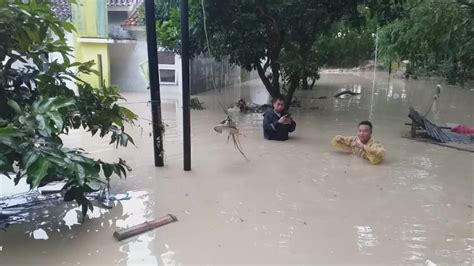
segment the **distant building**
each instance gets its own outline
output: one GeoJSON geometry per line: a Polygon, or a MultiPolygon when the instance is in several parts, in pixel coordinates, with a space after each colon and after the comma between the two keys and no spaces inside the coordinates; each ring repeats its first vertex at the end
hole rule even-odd
{"type": "MultiPolygon", "coordinates": [[[[144,22],[139,15],[139,11],[143,4],[143,0],[76,0],[77,4],[71,4],[66,0],[53,0],[53,10],[59,18],[71,21],[76,28],[76,32],[68,37],[70,45],[74,47],[75,60],[82,62],[93,60],[96,64],[94,68],[100,72],[105,85],[117,85],[121,91],[146,91],[148,87],[148,79],[147,48],[144,22]],[[102,62],[99,66],[99,56],[102,62]]],[[[191,61],[190,65],[191,79],[191,93],[194,94],[215,88],[222,88],[240,83],[240,68],[232,66],[227,61],[217,62],[212,59],[201,56],[191,61]]],[[[159,73],[162,96],[175,98],[181,96],[181,60],[180,56],[164,49],[158,48],[159,73]]],[[[95,86],[99,86],[101,79],[94,74],[80,77],[95,86]]]]}

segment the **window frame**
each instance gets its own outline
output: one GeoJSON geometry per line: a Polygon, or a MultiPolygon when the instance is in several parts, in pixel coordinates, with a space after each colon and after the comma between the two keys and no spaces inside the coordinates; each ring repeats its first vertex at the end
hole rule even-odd
{"type": "Polygon", "coordinates": [[[176,65],[173,65],[159,64],[158,69],[159,80],[160,84],[167,85],[177,85],[178,83],[178,75],[176,67],[176,65]],[[160,70],[173,70],[174,72],[174,81],[172,82],[166,81],[162,81],[162,76],[160,72],[160,70]]]}

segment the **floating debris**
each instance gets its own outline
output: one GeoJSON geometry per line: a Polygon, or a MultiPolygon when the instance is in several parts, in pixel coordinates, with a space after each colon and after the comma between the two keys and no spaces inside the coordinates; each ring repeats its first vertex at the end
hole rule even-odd
{"type": "Polygon", "coordinates": [[[354,92],[349,90],[345,90],[343,91],[338,93],[333,96],[333,97],[338,98],[342,96],[342,95],[346,95],[347,94],[352,96],[359,95],[362,93],[354,92]]]}
{"type": "Polygon", "coordinates": [[[249,161],[242,149],[242,146],[239,139],[240,134],[236,124],[233,120],[229,111],[233,108],[227,109],[223,108],[226,115],[226,118],[216,126],[214,127],[214,131],[221,134],[224,133],[228,134],[227,135],[227,144],[231,138],[232,138],[234,145],[234,146],[247,161],[249,161]]]}
{"type": "Polygon", "coordinates": [[[199,100],[196,96],[195,98],[191,98],[189,104],[189,108],[195,110],[203,110],[205,109],[204,104],[204,102],[199,101],[199,100]]]}
{"type": "Polygon", "coordinates": [[[178,221],[176,217],[173,215],[169,214],[165,216],[158,219],[153,220],[145,222],[141,224],[136,225],[129,228],[114,232],[113,236],[119,241],[123,240],[154,229],[170,223],[178,221]]]}
{"type": "Polygon", "coordinates": [[[325,96],[318,96],[320,97],[310,98],[313,99],[326,99],[329,97],[325,96]]]}
{"type": "Polygon", "coordinates": [[[251,102],[248,102],[243,99],[241,99],[235,103],[232,104],[231,108],[237,107],[242,113],[262,113],[266,112],[268,108],[272,108],[270,104],[264,104],[262,105],[251,102]]]}

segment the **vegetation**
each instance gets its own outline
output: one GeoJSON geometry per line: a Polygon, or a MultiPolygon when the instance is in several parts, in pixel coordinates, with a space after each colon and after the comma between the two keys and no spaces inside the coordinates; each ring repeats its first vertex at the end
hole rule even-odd
{"type": "MultiPolygon", "coordinates": [[[[318,71],[322,66],[339,67],[352,67],[374,57],[375,43],[375,33],[379,30],[380,61],[389,67],[392,62],[410,60],[412,70],[422,75],[436,75],[446,77],[449,83],[462,82],[473,75],[473,25],[473,0],[359,0],[340,1],[318,0],[307,1],[279,0],[275,1],[255,0],[236,1],[232,0],[190,0],[190,24],[191,54],[195,56],[204,53],[219,59],[228,58],[230,62],[248,70],[256,70],[269,93],[273,96],[285,94],[291,99],[296,88],[311,89],[318,78],[318,71]]],[[[157,7],[158,42],[164,47],[180,54],[180,25],[179,0],[155,0],[157,7]]]]}
{"type": "MultiPolygon", "coordinates": [[[[319,77],[318,70],[324,63],[320,59],[320,50],[315,46],[320,35],[327,31],[334,22],[342,18],[353,19],[358,17],[357,0],[343,1],[321,0],[306,1],[288,0],[266,1],[262,0],[256,1],[210,0],[202,1],[190,0],[190,15],[191,51],[194,56],[204,53],[212,55],[219,60],[226,57],[232,63],[250,71],[255,69],[270,95],[275,96],[285,94],[289,103],[297,87],[310,88],[308,82],[313,83],[319,77]]],[[[175,2],[167,13],[158,13],[158,42],[164,47],[179,53],[180,49],[179,33],[180,31],[178,7],[175,2]]],[[[156,0],[158,6],[162,6],[166,3],[177,1],[156,0]]]]}
{"type": "Polygon", "coordinates": [[[80,79],[78,74],[98,74],[91,69],[93,62],[77,62],[71,63],[69,57],[73,48],[66,46],[65,33],[75,30],[72,25],[55,17],[49,5],[50,1],[45,0],[15,1],[0,0],[0,172],[10,177],[16,184],[24,177],[32,189],[57,180],[64,180],[66,184],[65,201],[75,200],[82,208],[84,216],[92,206],[85,194],[98,189],[98,185],[107,181],[114,173],[123,178],[130,169],[122,159],[117,163],[108,163],[88,157],[84,150],[64,147],[61,137],[73,129],[83,128],[93,135],[98,134],[102,137],[109,135],[111,139],[110,143],[119,146],[125,146],[134,140],[124,131],[124,123],[133,123],[137,116],[129,110],[116,104],[117,100],[122,99],[114,87],[94,88],[80,79]],[[53,54],[58,55],[61,59],[50,62],[44,58],[53,54]],[[76,93],[66,82],[71,82],[77,89],[76,93]]]}
{"type": "Polygon", "coordinates": [[[316,44],[321,54],[321,60],[326,67],[354,67],[359,66],[368,60],[374,58],[375,44],[375,33],[377,29],[377,24],[375,20],[370,18],[365,15],[362,24],[356,25],[343,20],[333,24],[328,32],[320,37],[316,44]]]}
{"type": "Polygon", "coordinates": [[[189,105],[190,109],[197,110],[203,110],[205,109],[204,102],[202,102],[196,97],[192,98],[191,97],[189,105]]]}
{"type": "Polygon", "coordinates": [[[410,60],[415,73],[421,75],[432,75],[445,77],[449,83],[462,83],[469,78],[473,78],[474,64],[474,1],[470,0],[463,1],[447,0],[407,0],[395,10],[387,20],[381,19],[383,24],[380,30],[380,54],[386,61],[393,61],[410,60]]]}

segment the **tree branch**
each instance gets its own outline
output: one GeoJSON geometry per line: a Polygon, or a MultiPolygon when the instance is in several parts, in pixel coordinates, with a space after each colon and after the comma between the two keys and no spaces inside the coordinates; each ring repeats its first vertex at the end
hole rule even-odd
{"type": "Polygon", "coordinates": [[[270,65],[270,57],[267,56],[267,59],[265,63],[263,69],[265,73],[270,65]]]}
{"type": "Polygon", "coordinates": [[[260,63],[256,63],[258,64],[255,64],[257,72],[258,72],[260,79],[261,79],[270,95],[273,97],[279,96],[279,92],[275,94],[275,90],[268,78],[266,77],[265,72],[260,63]]]}

